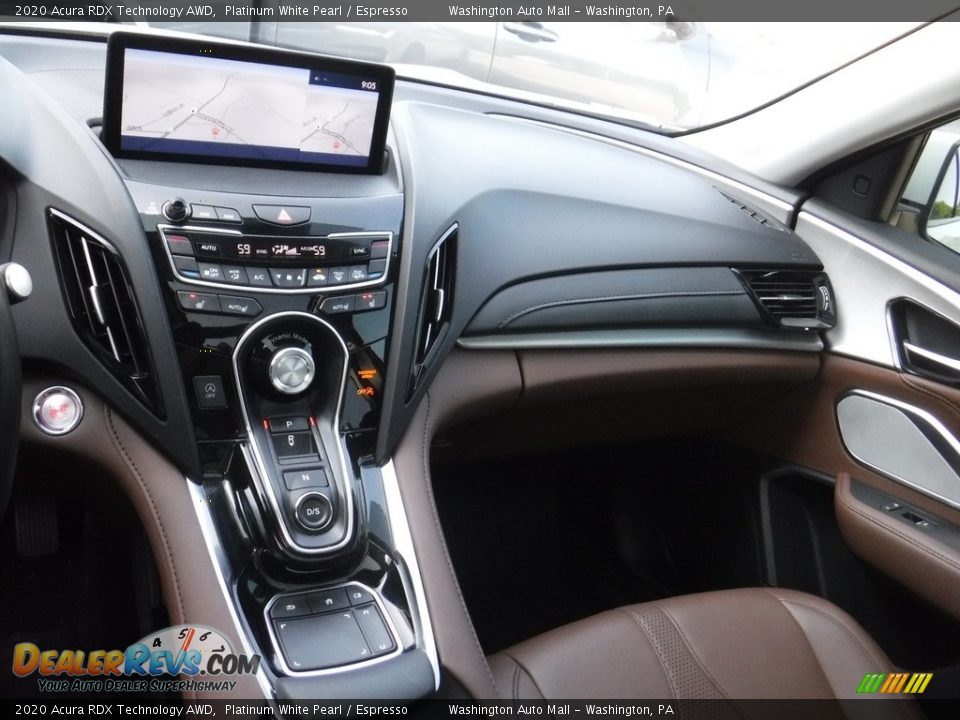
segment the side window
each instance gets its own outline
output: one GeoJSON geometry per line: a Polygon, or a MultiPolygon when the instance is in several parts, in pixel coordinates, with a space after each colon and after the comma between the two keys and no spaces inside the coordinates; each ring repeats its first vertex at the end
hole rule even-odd
{"type": "Polygon", "coordinates": [[[931,131],[903,192],[898,210],[901,215],[896,224],[906,229],[914,225],[918,233],[929,240],[945,245],[960,254],[960,119],[931,131]],[[904,216],[912,216],[916,219],[904,222],[904,216]]]}

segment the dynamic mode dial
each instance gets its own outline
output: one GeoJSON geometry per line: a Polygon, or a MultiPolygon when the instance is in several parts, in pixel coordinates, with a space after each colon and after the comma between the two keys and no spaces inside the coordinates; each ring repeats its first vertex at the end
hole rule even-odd
{"type": "Polygon", "coordinates": [[[295,395],[301,393],[309,387],[315,376],[316,368],[312,355],[304,349],[294,346],[279,348],[274,354],[268,367],[268,374],[271,384],[278,392],[288,395],[295,395]]]}

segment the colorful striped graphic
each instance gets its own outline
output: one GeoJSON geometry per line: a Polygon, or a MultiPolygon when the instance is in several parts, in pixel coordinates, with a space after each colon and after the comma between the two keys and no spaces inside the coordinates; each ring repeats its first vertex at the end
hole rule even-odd
{"type": "Polygon", "coordinates": [[[920,694],[924,692],[933,677],[933,673],[867,673],[857,688],[857,693],[912,694],[920,694]]]}

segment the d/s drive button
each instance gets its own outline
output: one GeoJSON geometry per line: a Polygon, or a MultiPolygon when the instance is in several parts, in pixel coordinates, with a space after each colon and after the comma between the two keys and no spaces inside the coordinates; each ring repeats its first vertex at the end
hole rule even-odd
{"type": "Polygon", "coordinates": [[[319,492],[305,494],[299,498],[296,504],[296,518],[299,524],[307,531],[315,532],[323,529],[329,524],[333,516],[333,509],[330,500],[319,492]]]}

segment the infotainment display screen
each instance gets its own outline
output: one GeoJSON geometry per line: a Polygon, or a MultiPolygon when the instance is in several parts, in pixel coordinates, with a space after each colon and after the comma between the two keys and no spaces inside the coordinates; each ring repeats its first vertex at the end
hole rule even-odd
{"type": "Polygon", "coordinates": [[[103,141],[114,156],[284,167],[309,167],[348,172],[381,173],[394,78],[390,67],[265,48],[114,32],[109,41],[103,131],[103,141]]]}

